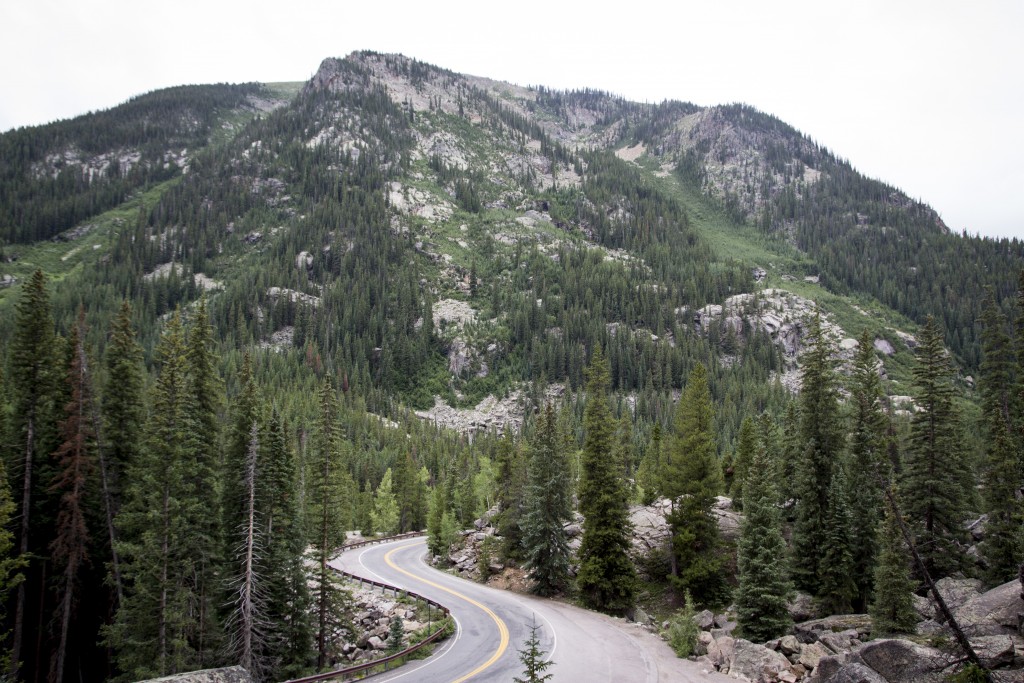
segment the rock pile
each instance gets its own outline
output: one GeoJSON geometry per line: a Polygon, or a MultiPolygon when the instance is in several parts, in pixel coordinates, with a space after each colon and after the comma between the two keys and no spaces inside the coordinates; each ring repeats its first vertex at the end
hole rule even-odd
{"type": "MultiPolygon", "coordinates": [[[[403,621],[404,648],[411,644],[413,634],[428,626],[428,617],[425,606],[411,599],[397,597],[374,586],[353,584],[350,588],[353,600],[353,615],[350,629],[346,629],[342,639],[337,645],[336,650],[341,656],[340,665],[356,664],[381,658],[387,654],[389,631],[392,620],[397,617],[403,621]]],[[[435,618],[439,613],[434,609],[435,618]]]]}
{"type": "MultiPolygon", "coordinates": [[[[872,624],[868,615],[840,615],[798,622],[789,635],[760,644],[737,638],[727,616],[703,612],[693,617],[701,632],[698,638],[696,660],[711,670],[756,683],[938,683],[945,681],[963,665],[962,657],[956,652],[947,628],[934,620],[934,605],[927,598],[919,598],[918,609],[924,618],[914,639],[886,638],[870,640],[872,624]],[[941,648],[924,645],[926,641],[941,644],[941,648]]],[[[1024,681],[1024,638],[1020,628],[1024,616],[1024,599],[1020,594],[1021,584],[1016,580],[982,593],[980,582],[974,579],[946,578],[938,582],[938,588],[957,618],[984,666],[991,670],[995,681],[1024,681]]],[[[799,595],[790,605],[791,614],[798,618],[806,613],[810,596],[799,595]]]]}

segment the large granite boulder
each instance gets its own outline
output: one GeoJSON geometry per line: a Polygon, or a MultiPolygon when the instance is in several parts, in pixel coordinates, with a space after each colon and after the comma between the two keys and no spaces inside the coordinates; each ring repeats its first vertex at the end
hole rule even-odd
{"type": "Polygon", "coordinates": [[[782,672],[790,671],[790,663],[783,655],[762,645],[742,639],[735,639],[733,646],[733,653],[728,662],[728,672],[731,677],[743,679],[756,683],[775,683],[782,672]]]}
{"type": "Polygon", "coordinates": [[[945,669],[949,662],[947,657],[938,650],[900,639],[880,639],[867,643],[849,655],[849,663],[862,664],[874,670],[888,683],[945,683],[948,673],[945,669]]]}
{"type": "Polygon", "coordinates": [[[1021,597],[1021,584],[1015,580],[1006,583],[982,594],[977,595],[963,603],[954,611],[954,615],[965,634],[971,637],[980,636],[1008,635],[1019,633],[1020,615],[1024,614],[1024,601],[1021,597]]]}

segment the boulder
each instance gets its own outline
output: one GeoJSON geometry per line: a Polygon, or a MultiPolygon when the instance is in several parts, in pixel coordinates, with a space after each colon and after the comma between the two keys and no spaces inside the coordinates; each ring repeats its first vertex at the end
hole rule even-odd
{"type": "Polygon", "coordinates": [[[704,610],[694,615],[693,620],[702,631],[709,631],[715,624],[715,614],[709,610],[704,610]]]}
{"type": "Polygon", "coordinates": [[[831,682],[832,678],[846,665],[849,658],[849,654],[843,654],[827,657],[823,657],[807,679],[808,683],[822,683],[831,682]]]}
{"type": "Polygon", "coordinates": [[[823,658],[830,657],[836,653],[832,651],[821,643],[813,643],[809,644],[801,644],[800,651],[794,662],[800,664],[810,671],[816,669],[823,658]]]}
{"type": "Polygon", "coordinates": [[[916,611],[921,620],[928,620],[934,618],[935,614],[935,609],[933,604],[928,598],[914,594],[912,597],[914,610],[916,611]]]}
{"type": "MultiPolygon", "coordinates": [[[[967,602],[981,594],[982,582],[977,579],[945,577],[935,582],[936,587],[943,598],[948,608],[955,613],[957,609],[967,602]]],[[[937,617],[941,620],[941,615],[936,612],[937,617]]]]}
{"type": "Polygon", "coordinates": [[[788,602],[787,609],[795,623],[804,622],[813,619],[816,615],[812,596],[806,593],[800,592],[796,592],[792,600],[788,602]]]}
{"type": "Polygon", "coordinates": [[[852,629],[836,632],[823,632],[820,637],[820,643],[835,653],[846,652],[851,650],[860,643],[859,635],[857,631],[852,629]]]}
{"type": "Polygon", "coordinates": [[[869,667],[859,663],[851,663],[843,666],[826,680],[821,681],[821,683],[889,683],[886,679],[869,667]]]}
{"type": "Polygon", "coordinates": [[[728,673],[728,663],[732,658],[735,653],[735,640],[729,636],[722,636],[711,641],[707,647],[707,656],[718,670],[728,673]]]}
{"type": "Polygon", "coordinates": [[[712,507],[711,513],[715,517],[721,536],[728,541],[733,541],[738,540],[741,515],[733,508],[731,499],[723,496],[718,496],[715,503],[712,507]]]}
{"type": "Polygon", "coordinates": [[[367,644],[375,650],[384,650],[387,646],[384,640],[377,636],[372,636],[367,640],[367,644]]]}
{"type": "Polygon", "coordinates": [[[795,636],[787,635],[782,638],[778,641],[779,645],[777,649],[787,656],[798,654],[801,650],[802,644],[797,640],[795,636]]]}
{"type": "Polygon", "coordinates": [[[810,643],[818,641],[823,633],[832,632],[855,631],[860,639],[864,639],[871,631],[871,621],[869,616],[865,614],[851,614],[849,615],[836,615],[795,624],[794,633],[799,640],[804,643],[810,643]]]}
{"type": "Polygon", "coordinates": [[[947,678],[945,669],[948,663],[948,658],[938,650],[900,639],[879,639],[866,644],[849,655],[851,663],[863,664],[877,672],[887,683],[943,683],[947,678]]]}
{"type": "Polygon", "coordinates": [[[966,635],[973,636],[1010,635],[1018,632],[1019,615],[1024,613],[1024,601],[1021,597],[1021,583],[1013,580],[975,597],[960,605],[954,612],[955,617],[966,635]]]}
{"type": "MultiPolygon", "coordinates": [[[[1013,665],[1016,649],[1014,638],[1009,635],[997,635],[995,636],[981,636],[969,638],[972,647],[975,651],[985,668],[991,669],[1013,665]]],[[[1024,680],[1024,672],[1022,672],[1022,680],[1024,680]]]]}
{"type": "Polygon", "coordinates": [[[764,646],[742,639],[735,639],[734,644],[734,650],[732,658],[728,661],[730,677],[746,679],[754,683],[773,683],[778,680],[779,674],[790,670],[790,662],[781,654],[764,646]]]}
{"type": "Polygon", "coordinates": [[[711,633],[706,631],[701,631],[698,635],[695,645],[694,652],[693,654],[697,656],[706,655],[708,651],[708,647],[714,639],[711,633]]]}

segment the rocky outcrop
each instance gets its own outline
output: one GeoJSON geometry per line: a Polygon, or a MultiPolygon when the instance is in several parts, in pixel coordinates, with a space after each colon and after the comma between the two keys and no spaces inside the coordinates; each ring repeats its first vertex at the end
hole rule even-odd
{"type": "Polygon", "coordinates": [[[153,679],[148,679],[147,683],[251,683],[252,679],[248,671],[240,665],[222,668],[194,671],[153,679]]]}

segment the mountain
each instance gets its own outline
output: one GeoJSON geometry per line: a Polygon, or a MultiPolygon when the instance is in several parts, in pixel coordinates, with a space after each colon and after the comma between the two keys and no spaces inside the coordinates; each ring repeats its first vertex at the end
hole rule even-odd
{"type": "MultiPolygon", "coordinates": [[[[775,117],[742,105],[639,104],[596,90],[554,91],[459,74],[402,56],[363,52],[324,61],[308,83],[184,86],[143,95],[107,111],[0,135],[0,339],[16,340],[22,285],[45,270],[56,332],[69,338],[79,306],[85,313],[85,345],[98,360],[110,358],[112,321],[123,300],[131,303],[153,408],[178,310],[193,324],[210,315],[217,379],[206,386],[219,400],[203,399],[204,425],[233,424],[203,436],[218,453],[247,451],[250,423],[239,427],[258,384],[283,442],[296,453],[302,504],[320,475],[310,468],[332,414],[341,426],[352,525],[369,525],[375,492],[392,470],[402,530],[425,526],[428,488],[434,488],[448,524],[468,525],[520,482],[537,411],[550,399],[562,405],[559,427],[564,443],[581,444],[585,370],[597,346],[608,359],[617,457],[638,496],[645,462],[651,467],[686,379],[699,363],[707,367],[717,455],[731,459],[745,419],[762,415],[791,439],[787,454],[800,453],[792,423],[781,420],[800,384],[799,361],[817,310],[837,344],[835,362],[845,385],[861,335],[866,334],[883,365],[893,453],[907,446],[918,330],[933,316],[958,368],[956,405],[972,417],[979,408],[973,377],[982,371],[981,313],[989,288],[1001,313],[1012,314],[1024,244],[951,233],[931,208],[855,168],[775,117]]],[[[39,539],[52,530],[59,505],[54,488],[11,475],[12,489],[37,492],[39,539]]],[[[11,445],[23,430],[15,380],[2,405],[11,445]]],[[[100,656],[98,619],[83,630],[82,656],[100,656]]],[[[34,567],[26,588],[48,606],[45,571],[34,567]]],[[[23,472],[23,444],[5,446],[9,473],[23,472]]],[[[50,444],[57,439],[57,410],[73,392],[50,397],[50,444]]],[[[974,462],[984,450],[972,420],[967,460],[974,462]]],[[[103,388],[113,370],[95,362],[95,385],[103,388]]],[[[98,595],[112,585],[97,570],[91,579],[98,595]]],[[[10,352],[4,377],[18,377],[18,359],[10,352]]],[[[91,500],[93,518],[101,519],[98,489],[91,500]]],[[[93,613],[114,613],[112,596],[93,613]]],[[[59,340],[53,358],[69,355],[59,340]]],[[[39,558],[49,546],[35,540],[39,558]]]]}

